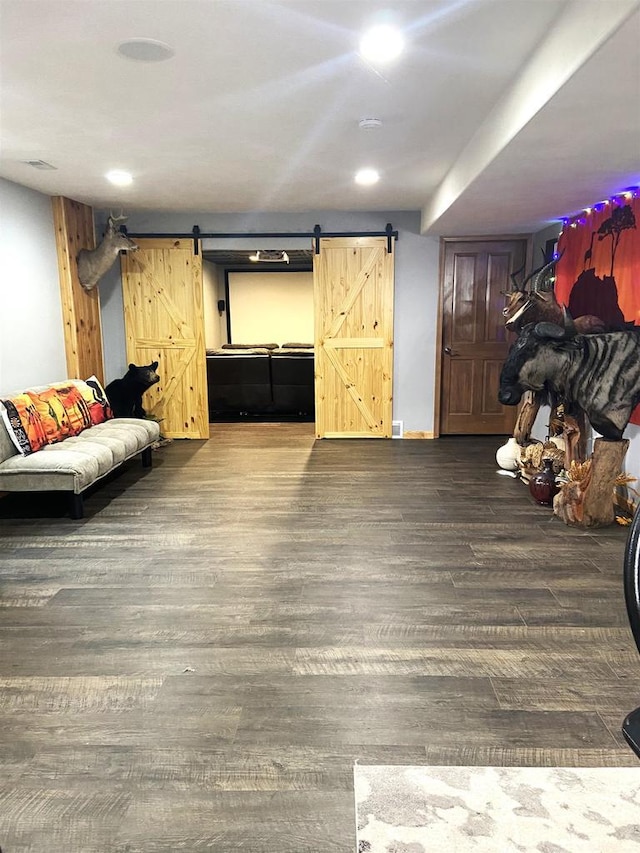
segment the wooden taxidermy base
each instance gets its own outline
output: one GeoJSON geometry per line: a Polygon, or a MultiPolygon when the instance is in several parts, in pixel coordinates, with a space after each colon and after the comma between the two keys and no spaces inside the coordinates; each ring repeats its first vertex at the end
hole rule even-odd
{"type": "Polygon", "coordinates": [[[585,414],[582,410],[576,410],[573,416],[565,415],[563,424],[562,433],[565,443],[565,469],[569,470],[572,462],[580,463],[586,461],[586,455],[587,437],[590,432],[590,426],[585,414]]]}
{"type": "Polygon", "coordinates": [[[541,396],[531,391],[526,391],[522,398],[515,425],[513,435],[520,446],[526,446],[529,441],[532,428],[541,405],[541,396]]]}
{"type": "Polygon", "coordinates": [[[588,466],[584,465],[586,475],[581,479],[574,479],[561,486],[560,491],[554,498],[553,506],[554,514],[568,525],[587,528],[611,525],[615,521],[614,502],[614,484],[617,477],[623,469],[623,461],[629,444],[629,440],[611,441],[599,438],[594,441],[594,449],[588,466]]]}
{"type": "MultiPolygon", "coordinates": [[[[550,425],[555,421],[562,424],[562,434],[565,446],[565,467],[568,471],[572,461],[583,462],[586,458],[586,442],[590,431],[590,427],[584,411],[575,407],[574,414],[558,416],[558,407],[551,408],[550,425]]],[[[542,403],[542,397],[540,393],[527,391],[523,396],[518,413],[513,434],[518,444],[524,447],[529,443],[532,429],[542,403]]]]}

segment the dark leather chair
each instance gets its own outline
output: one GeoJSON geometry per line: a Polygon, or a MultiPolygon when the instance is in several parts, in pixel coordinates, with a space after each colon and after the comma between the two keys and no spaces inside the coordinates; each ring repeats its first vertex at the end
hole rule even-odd
{"type": "MultiPolygon", "coordinates": [[[[635,514],[629,533],[625,550],[623,576],[625,600],[631,630],[637,647],[640,653],[640,505],[635,514]]],[[[622,732],[627,742],[636,755],[640,758],[640,707],[629,713],[622,724],[622,732]]]]}
{"type": "Polygon", "coordinates": [[[302,350],[298,351],[283,348],[271,352],[271,358],[274,410],[277,415],[314,419],[314,355],[313,350],[302,350]]]}

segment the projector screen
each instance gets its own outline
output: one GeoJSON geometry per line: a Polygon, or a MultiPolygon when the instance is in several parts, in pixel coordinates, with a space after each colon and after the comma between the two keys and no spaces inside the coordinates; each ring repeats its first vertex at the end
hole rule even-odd
{"type": "Polygon", "coordinates": [[[231,342],[236,344],[257,343],[277,343],[281,345],[286,342],[314,343],[313,304],[313,274],[309,272],[239,272],[229,274],[229,314],[231,330],[231,342]]]}

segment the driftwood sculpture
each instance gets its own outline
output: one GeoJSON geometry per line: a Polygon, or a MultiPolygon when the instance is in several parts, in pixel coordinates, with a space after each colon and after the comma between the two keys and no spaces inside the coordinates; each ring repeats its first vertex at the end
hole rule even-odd
{"type": "Polygon", "coordinates": [[[112,213],[108,219],[107,228],[104,238],[98,247],[92,250],[81,249],[77,256],[78,276],[81,284],[85,290],[89,291],[96,287],[98,282],[110,268],[121,251],[135,251],[138,247],[136,243],[124,233],[119,230],[120,226],[128,217],[120,215],[115,218],[112,213]]]}
{"type": "Polygon", "coordinates": [[[595,440],[592,457],[581,465],[575,465],[568,469],[569,481],[561,486],[559,493],[554,497],[553,507],[554,513],[568,525],[586,528],[610,525],[615,519],[613,496],[615,483],[623,467],[623,461],[629,444],[629,440],[615,441],[607,441],[599,438],[595,440]]]}

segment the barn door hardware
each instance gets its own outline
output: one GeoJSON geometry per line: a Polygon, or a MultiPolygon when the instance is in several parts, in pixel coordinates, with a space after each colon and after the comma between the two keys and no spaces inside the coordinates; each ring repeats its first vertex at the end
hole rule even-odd
{"type": "Polygon", "coordinates": [[[390,255],[393,250],[393,241],[398,239],[398,230],[393,230],[392,223],[387,223],[386,227],[384,231],[364,231],[358,232],[354,231],[336,232],[326,232],[322,234],[320,225],[315,225],[313,234],[314,252],[316,255],[320,254],[320,237],[323,236],[328,238],[333,237],[368,237],[387,236],[387,251],[390,255]]]}
{"type": "MultiPolygon", "coordinates": [[[[387,238],[387,253],[390,254],[392,253],[392,241],[394,234],[391,223],[387,223],[385,231],[387,238]]],[[[397,232],[395,232],[395,237],[397,240],[397,232]]]]}
{"type": "MultiPolygon", "coordinates": [[[[321,226],[316,224],[312,232],[209,232],[201,231],[198,225],[194,225],[190,232],[133,232],[127,235],[133,238],[141,238],[160,239],[164,238],[175,239],[193,239],[195,255],[199,253],[198,241],[202,239],[269,238],[273,239],[290,238],[313,238],[315,255],[320,253],[320,237],[374,237],[383,236],[387,237],[387,252],[392,253],[392,242],[399,239],[398,231],[393,229],[391,223],[387,223],[385,231],[360,231],[322,232],[321,226]]],[[[122,227],[122,232],[127,233],[126,228],[122,227]]]]}

